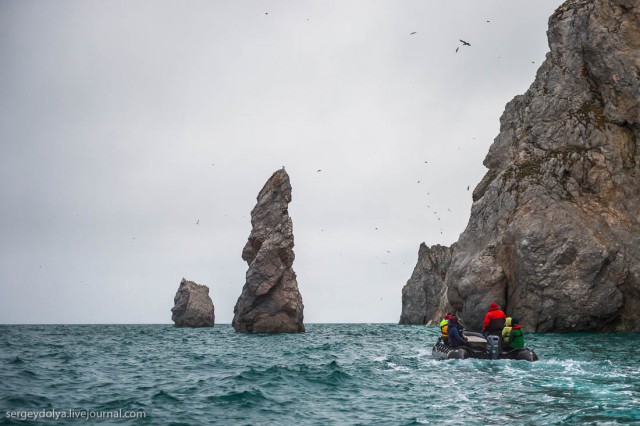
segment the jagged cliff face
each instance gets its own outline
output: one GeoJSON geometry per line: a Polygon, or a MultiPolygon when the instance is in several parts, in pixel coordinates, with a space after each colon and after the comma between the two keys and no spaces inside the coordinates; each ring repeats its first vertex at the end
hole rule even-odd
{"type": "Polygon", "coordinates": [[[443,311],[445,303],[440,303],[446,295],[445,279],[451,263],[453,248],[437,245],[428,248],[423,242],[419,247],[418,262],[411,277],[402,289],[402,311],[399,324],[427,324],[435,318],[443,311]]]}
{"type": "MultiPolygon", "coordinates": [[[[484,162],[489,171],[472,193],[474,202],[468,226],[459,239],[445,280],[446,294],[431,306],[447,303],[459,313],[468,327],[478,330],[490,303],[496,301],[509,315],[518,316],[526,329],[540,331],[613,330],[640,330],[640,153],[638,146],[640,130],[640,4],[637,0],[569,0],[550,17],[548,35],[550,50],[530,89],[507,105],[501,120],[501,129],[484,162]]],[[[436,309],[433,320],[443,313],[436,309]]]]}
{"type": "Polygon", "coordinates": [[[257,197],[257,203],[251,213],[252,230],[241,256],[249,265],[246,277],[246,282],[234,309],[233,328],[239,332],[264,332],[268,333],[293,332],[304,332],[303,317],[303,302],[292,266],[295,256],[293,251],[294,241],[291,219],[288,213],[288,205],[291,200],[291,188],[289,175],[282,169],[274,173],[266,183],[257,197]]]}
{"type": "Polygon", "coordinates": [[[548,34],[550,50],[529,91],[509,102],[501,119],[501,130],[483,163],[490,170],[473,192],[474,202],[469,223],[461,237],[446,280],[448,300],[470,326],[478,328],[491,301],[498,302],[509,314],[519,316],[527,329],[541,331],[600,330],[640,330],[640,153],[637,146],[640,134],[640,2],[627,0],[569,0],[551,16],[548,34]]]}

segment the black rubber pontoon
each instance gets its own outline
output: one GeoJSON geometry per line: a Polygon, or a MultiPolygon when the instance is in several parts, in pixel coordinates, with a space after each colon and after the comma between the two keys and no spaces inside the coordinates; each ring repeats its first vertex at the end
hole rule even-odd
{"type": "Polygon", "coordinates": [[[486,337],[479,333],[471,332],[466,332],[465,335],[468,340],[467,344],[456,348],[450,347],[439,338],[432,350],[432,355],[439,359],[465,359],[469,358],[486,359],[501,359],[524,360],[533,362],[539,360],[534,351],[528,348],[510,348],[503,345],[501,336],[490,336],[486,337]]]}

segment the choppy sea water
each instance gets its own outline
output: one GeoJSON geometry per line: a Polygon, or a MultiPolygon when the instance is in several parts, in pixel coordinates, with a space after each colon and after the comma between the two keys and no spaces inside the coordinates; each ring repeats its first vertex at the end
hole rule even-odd
{"type": "Polygon", "coordinates": [[[0,424],[28,424],[18,416],[63,412],[85,412],[89,420],[59,417],[55,424],[157,424],[288,425],[367,424],[384,425],[441,424],[640,424],[640,334],[527,334],[527,345],[536,351],[541,361],[435,360],[430,352],[440,329],[430,327],[383,324],[307,324],[307,333],[288,335],[237,335],[228,324],[208,329],[182,329],[167,325],[86,325],[0,326],[0,424]],[[133,413],[145,413],[143,418],[122,418],[133,413]]]}

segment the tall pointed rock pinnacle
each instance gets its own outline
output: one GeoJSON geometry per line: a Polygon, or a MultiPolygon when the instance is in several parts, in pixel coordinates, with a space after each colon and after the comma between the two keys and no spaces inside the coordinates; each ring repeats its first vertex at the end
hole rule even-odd
{"type": "Polygon", "coordinates": [[[247,261],[249,268],[246,274],[246,282],[235,306],[232,325],[237,332],[280,333],[304,332],[303,317],[303,302],[292,266],[295,256],[293,251],[294,243],[291,218],[288,213],[288,205],[291,200],[291,187],[289,177],[284,168],[275,172],[266,183],[258,195],[256,205],[251,213],[252,230],[242,253],[243,260],[247,261]]]}

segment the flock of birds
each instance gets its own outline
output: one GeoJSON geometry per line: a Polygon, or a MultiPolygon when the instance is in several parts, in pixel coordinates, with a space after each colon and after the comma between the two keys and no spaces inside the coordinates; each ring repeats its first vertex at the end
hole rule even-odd
{"type": "MultiPolygon", "coordinates": [[[[471,47],[471,44],[465,40],[459,39],[459,43],[460,42],[463,44],[460,46],[456,47],[455,52],[456,53],[458,53],[460,48],[466,46],[471,47]]],[[[417,34],[417,31],[413,31],[408,34],[412,36],[417,34]]],[[[486,20],[487,24],[488,23],[492,22],[490,20],[486,20]]],[[[263,14],[267,15],[270,13],[266,12],[263,14]]],[[[531,61],[532,64],[535,64],[535,61],[531,61]]],[[[307,17],[306,21],[310,21],[309,17],[308,19],[307,17]]],[[[500,59],[500,57],[497,58],[500,59]]]]}
{"type": "MultiPolygon", "coordinates": [[[[434,210],[433,213],[436,217],[437,221],[441,221],[441,217],[439,216],[437,211],[434,210]]],[[[318,173],[322,172],[322,169],[318,169],[317,168],[316,173],[318,173]]],[[[199,225],[200,220],[198,219],[197,219],[195,225],[199,225]]],[[[462,40],[459,40],[469,46],[470,46],[470,44],[462,40]]],[[[427,209],[431,211],[431,206],[427,204],[427,209]]],[[[466,188],[468,192],[470,189],[470,185],[469,184],[466,188]]],[[[374,231],[378,231],[379,229],[378,227],[374,227],[374,231]]],[[[388,264],[388,262],[386,262],[382,261],[381,264],[388,264]]],[[[388,250],[386,250],[386,253],[388,254],[392,253],[388,250]]],[[[440,230],[440,234],[443,234],[442,227],[440,230]]],[[[430,192],[427,192],[426,196],[430,196],[430,192]]],[[[448,212],[451,212],[450,208],[446,208],[448,212]]],[[[418,180],[417,183],[420,184],[422,180],[418,180]]],[[[428,161],[424,161],[424,164],[428,164],[428,161]]],[[[321,229],[321,232],[324,232],[324,229],[321,229]]],[[[212,162],[212,166],[216,165],[212,162]]],[[[283,170],[286,166],[282,166],[283,170]]],[[[225,217],[227,216],[226,214],[225,217]]]]}
{"type": "MultiPolygon", "coordinates": [[[[459,40],[462,44],[462,46],[471,46],[471,44],[461,39],[459,40]]],[[[455,51],[457,54],[461,46],[458,46],[455,50],[455,51]]],[[[417,34],[417,31],[414,31],[409,34],[411,35],[413,35],[417,34]]],[[[270,13],[266,12],[263,14],[267,15],[270,13]]],[[[309,17],[305,20],[310,21],[309,17]]],[[[490,23],[489,19],[485,22],[490,23]]]]}
{"type": "MultiPolygon", "coordinates": [[[[471,43],[462,39],[458,39],[461,45],[456,47],[455,54],[459,52],[460,48],[471,47],[471,43]]],[[[441,217],[439,216],[437,211],[434,210],[432,213],[435,215],[437,220],[441,222],[441,217]]],[[[417,31],[413,31],[408,35],[412,36],[417,34],[417,31]]],[[[316,173],[322,172],[322,169],[317,169],[316,173]]],[[[427,209],[431,210],[431,206],[427,204],[427,209]]],[[[470,191],[470,186],[467,186],[467,191],[470,191]]],[[[199,225],[199,218],[196,222],[196,225],[199,225]]],[[[374,230],[377,231],[379,227],[374,227],[374,230]]],[[[388,254],[392,253],[388,250],[385,251],[388,254]]],[[[452,212],[448,207],[447,210],[448,212],[452,212]]],[[[442,229],[440,229],[440,234],[443,234],[442,229]]],[[[263,14],[267,15],[270,13],[266,12],[263,14]]],[[[383,264],[387,264],[387,262],[380,262],[383,264]]],[[[428,164],[428,161],[424,161],[425,164],[428,164]]],[[[421,183],[421,180],[418,180],[417,183],[421,183]]],[[[486,22],[488,23],[491,21],[487,20],[486,22]]],[[[431,195],[427,192],[427,196],[431,195]]],[[[324,232],[324,228],[320,231],[324,232]]],[[[309,21],[308,17],[306,21],[309,21]]],[[[212,166],[216,164],[212,163],[212,166]]]]}

